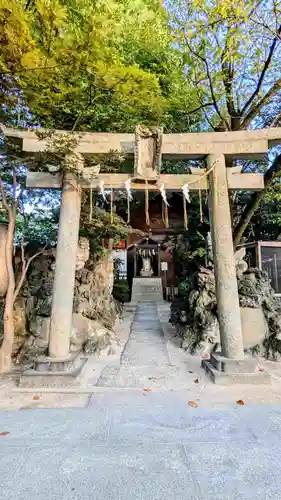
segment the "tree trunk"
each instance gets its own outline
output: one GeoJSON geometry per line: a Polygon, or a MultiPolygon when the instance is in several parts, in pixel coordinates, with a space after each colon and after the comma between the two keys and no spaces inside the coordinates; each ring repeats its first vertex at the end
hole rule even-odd
{"type": "Polygon", "coordinates": [[[8,274],[6,262],[6,247],[7,235],[8,229],[6,224],[1,224],[0,222],[0,297],[5,297],[7,291],[8,283],[8,274]]]}
{"type": "Polygon", "coordinates": [[[244,233],[253,215],[259,206],[260,203],[264,197],[267,190],[271,185],[274,179],[281,176],[281,155],[278,155],[275,159],[271,166],[267,171],[264,176],[264,190],[253,193],[249,201],[246,205],[244,209],[240,219],[234,231],[233,237],[233,241],[234,249],[236,249],[239,244],[244,233]]]}
{"type": "Polygon", "coordinates": [[[6,302],[4,316],[4,338],[1,346],[0,353],[0,374],[7,373],[11,371],[12,365],[12,351],[14,336],[14,330],[13,307],[13,303],[11,307],[10,303],[7,304],[7,297],[6,302]]]}
{"type": "Polygon", "coordinates": [[[13,310],[15,286],[15,278],[13,264],[13,244],[15,225],[15,217],[16,215],[14,210],[10,209],[9,212],[9,221],[6,245],[6,260],[8,275],[8,287],[5,300],[5,305],[3,322],[4,326],[4,336],[0,351],[0,373],[6,373],[11,371],[12,363],[12,350],[14,338],[14,325],[13,310]]]}

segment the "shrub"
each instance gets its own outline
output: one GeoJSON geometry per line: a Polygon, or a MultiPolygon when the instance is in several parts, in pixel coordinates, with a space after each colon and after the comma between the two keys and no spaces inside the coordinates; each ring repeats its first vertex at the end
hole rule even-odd
{"type": "Polygon", "coordinates": [[[128,302],[130,298],[129,286],[127,280],[115,280],[113,288],[113,296],[118,302],[123,303],[128,302]]]}

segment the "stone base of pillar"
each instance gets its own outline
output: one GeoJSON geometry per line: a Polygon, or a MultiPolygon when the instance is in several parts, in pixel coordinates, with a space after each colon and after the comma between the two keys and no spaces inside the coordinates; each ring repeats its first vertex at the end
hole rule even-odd
{"type": "Polygon", "coordinates": [[[26,370],[20,375],[19,384],[20,387],[26,387],[39,389],[45,387],[52,387],[57,388],[70,387],[77,384],[87,362],[87,358],[82,358],[80,352],[70,353],[68,357],[63,359],[44,357],[37,358],[34,363],[34,369],[30,369],[26,370]]]}
{"type": "Polygon", "coordinates": [[[256,360],[252,358],[240,360],[227,358],[218,353],[213,353],[209,360],[202,360],[202,366],[210,376],[213,382],[219,385],[249,384],[269,384],[271,381],[271,377],[269,373],[265,371],[258,371],[258,364],[256,360]]]}

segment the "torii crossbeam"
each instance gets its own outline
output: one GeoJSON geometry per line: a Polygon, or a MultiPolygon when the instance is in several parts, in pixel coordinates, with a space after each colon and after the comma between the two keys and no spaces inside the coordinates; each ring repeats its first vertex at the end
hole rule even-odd
{"type": "MultiPolygon", "coordinates": [[[[232,237],[228,190],[260,190],[264,187],[262,174],[241,174],[236,168],[226,169],[225,159],[257,159],[266,154],[269,147],[281,143],[281,128],[270,129],[240,132],[164,134],[161,141],[156,142],[155,135],[142,136],[138,128],[135,136],[131,134],[87,133],[77,134],[77,147],[75,152],[81,154],[79,161],[83,162],[83,157],[107,153],[113,150],[130,155],[135,154],[134,172],[132,176],[132,189],[146,189],[154,191],[159,189],[159,185],[164,184],[166,190],[180,191],[184,184],[189,184],[191,189],[209,189],[209,201],[216,282],[216,290],[222,349],[222,353],[227,359],[244,360],[243,342],[232,237]],[[199,181],[198,173],[184,174],[158,174],[155,164],[155,158],[158,153],[164,158],[183,159],[198,159],[207,158],[208,170],[215,164],[209,177],[199,181]]],[[[41,188],[62,189],[62,194],[51,321],[49,351],[50,357],[63,358],[69,355],[69,339],[72,323],[72,309],[74,290],[76,255],[77,251],[81,200],[81,190],[77,187],[98,189],[102,180],[105,188],[124,189],[128,174],[100,174],[89,182],[79,181],[75,176],[68,174],[64,176],[39,173],[28,173],[26,186],[30,188],[41,188]]],[[[32,155],[47,148],[44,140],[40,140],[35,132],[4,129],[3,134],[19,144],[23,153],[32,155]]],[[[202,175],[202,170],[197,170],[202,175]]]]}

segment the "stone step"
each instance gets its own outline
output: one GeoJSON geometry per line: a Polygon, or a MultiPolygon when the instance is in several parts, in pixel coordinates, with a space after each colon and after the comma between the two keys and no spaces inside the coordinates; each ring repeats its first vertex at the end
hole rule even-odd
{"type": "Polygon", "coordinates": [[[188,373],[188,370],[184,368],[173,367],[166,362],[163,366],[154,365],[148,366],[124,366],[122,365],[118,371],[109,366],[105,367],[96,385],[101,387],[124,388],[141,388],[139,389],[150,388],[152,391],[152,395],[154,389],[175,390],[177,391],[182,388],[189,388],[191,383],[190,379],[194,380],[194,375],[188,373]]]}
{"type": "Polygon", "coordinates": [[[142,329],[156,330],[161,331],[161,325],[157,322],[154,323],[150,322],[144,322],[140,323],[136,323],[138,324],[133,323],[132,328],[132,330],[144,330],[142,329]]]}
{"type": "Polygon", "coordinates": [[[150,295],[149,296],[145,295],[145,296],[141,294],[135,294],[133,299],[139,303],[146,302],[148,298],[151,302],[153,302],[157,303],[161,301],[161,297],[160,296],[150,295]]]}
{"type": "Polygon", "coordinates": [[[131,330],[131,335],[134,336],[139,337],[137,338],[144,336],[149,336],[155,338],[159,337],[163,338],[164,337],[163,332],[162,330],[141,329],[137,329],[139,330],[131,330]]]}
{"type": "Polygon", "coordinates": [[[159,302],[163,302],[163,291],[162,282],[161,278],[134,278],[132,288],[132,302],[153,302],[151,303],[159,302]]]}
{"type": "Polygon", "coordinates": [[[123,307],[123,311],[128,312],[135,312],[136,308],[137,308],[137,304],[131,303],[125,303],[123,307]]]}
{"type": "Polygon", "coordinates": [[[132,337],[134,337],[140,339],[148,337],[155,338],[164,338],[164,335],[162,330],[155,330],[143,329],[141,330],[131,330],[130,336],[129,339],[132,337]]]}
{"type": "Polygon", "coordinates": [[[140,312],[136,312],[134,316],[134,320],[144,320],[155,321],[159,321],[156,311],[152,312],[148,312],[146,313],[140,312]]]}
{"type": "Polygon", "coordinates": [[[157,335],[161,335],[163,334],[163,330],[159,326],[156,328],[151,327],[151,325],[144,326],[140,325],[137,327],[136,328],[133,324],[131,328],[131,333],[141,334],[142,333],[146,333],[150,332],[152,334],[157,335]]]}
{"type": "Polygon", "coordinates": [[[147,330],[145,329],[154,330],[160,330],[162,329],[160,323],[144,322],[140,322],[136,324],[134,323],[132,323],[132,329],[137,330],[147,330]]]}
{"type": "Polygon", "coordinates": [[[147,301],[143,301],[143,303],[139,305],[138,303],[138,305],[139,309],[143,309],[144,310],[150,308],[156,309],[157,305],[153,302],[154,303],[147,301]]]}
{"type": "Polygon", "coordinates": [[[164,342],[155,343],[157,342],[147,343],[149,342],[136,342],[134,338],[128,341],[128,342],[121,358],[121,365],[136,366],[145,365],[149,366],[160,365],[160,366],[168,362],[168,353],[164,342]]]}
{"type": "Polygon", "coordinates": [[[145,323],[143,322],[150,323],[160,323],[155,311],[155,314],[151,315],[139,315],[137,312],[134,316],[133,321],[139,323],[145,323]]]}
{"type": "MultiPolygon", "coordinates": [[[[163,341],[164,339],[160,337],[156,338],[147,337],[141,338],[136,337],[132,337],[132,341],[135,343],[135,347],[138,347],[139,350],[144,349],[142,350],[146,351],[148,347],[150,350],[154,348],[154,350],[159,348],[162,349],[162,346],[166,344],[163,341]]],[[[146,359],[147,357],[147,353],[145,357],[146,359]]]]}
{"type": "Polygon", "coordinates": [[[142,312],[136,311],[135,310],[134,316],[134,320],[141,320],[145,319],[154,321],[159,320],[156,309],[155,311],[149,311],[145,312],[141,311],[142,312]]]}

